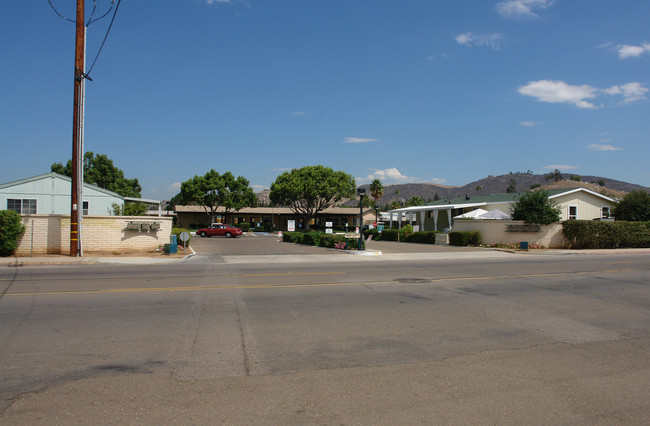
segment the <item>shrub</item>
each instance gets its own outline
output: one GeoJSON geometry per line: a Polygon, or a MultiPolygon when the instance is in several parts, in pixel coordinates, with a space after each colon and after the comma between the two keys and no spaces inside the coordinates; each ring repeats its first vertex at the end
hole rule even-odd
{"type": "Polygon", "coordinates": [[[561,210],[555,201],[549,199],[549,191],[528,191],[521,195],[517,201],[512,205],[511,214],[513,220],[523,220],[528,223],[547,225],[559,221],[561,210]]]}
{"type": "Polygon", "coordinates": [[[309,245],[318,246],[319,244],[320,238],[323,233],[318,231],[311,231],[304,234],[301,243],[305,245],[309,245]]]}
{"type": "Polygon", "coordinates": [[[402,226],[399,231],[400,241],[405,241],[405,240],[409,235],[413,234],[413,227],[409,224],[402,226]]]}
{"type": "Polygon", "coordinates": [[[404,241],[407,242],[418,243],[435,244],[435,235],[442,232],[438,231],[419,231],[421,232],[416,232],[406,237],[404,241]]]}
{"type": "Polygon", "coordinates": [[[377,229],[378,228],[371,228],[373,229],[368,229],[364,230],[363,234],[364,236],[364,240],[367,240],[371,234],[373,240],[377,240],[380,239],[380,235],[381,235],[377,229]]]}
{"type": "Polygon", "coordinates": [[[16,211],[10,210],[0,211],[0,256],[11,256],[18,246],[19,241],[25,229],[20,216],[16,211]]]}
{"type": "Polygon", "coordinates": [[[613,212],[616,220],[625,221],[650,221],[650,194],[641,190],[633,190],[624,196],[622,200],[615,206],[613,212]]]}
{"type": "Polygon", "coordinates": [[[250,224],[248,223],[238,223],[240,224],[235,224],[231,225],[231,226],[239,228],[244,232],[248,232],[250,229],[250,224]]]}
{"type": "MultiPolygon", "coordinates": [[[[177,244],[181,245],[183,244],[181,240],[180,239],[180,233],[185,232],[189,232],[187,229],[178,227],[174,227],[173,229],[172,227],[171,235],[176,235],[177,237],[177,244]]],[[[189,246],[192,238],[192,237],[190,233],[190,239],[184,244],[188,246],[189,246]]]]}
{"type": "Polygon", "coordinates": [[[394,229],[384,229],[381,235],[381,240],[384,241],[398,241],[399,231],[400,230],[394,229]]]}
{"type": "Polygon", "coordinates": [[[292,231],[288,231],[283,233],[283,242],[298,243],[302,242],[302,233],[300,232],[292,231]]]}
{"type": "Polygon", "coordinates": [[[449,233],[449,244],[457,246],[477,246],[481,244],[481,235],[479,231],[454,231],[449,233]]]}
{"type": "MultiPolygon", "coordinates": [[[[339,243],[345,243],[346,239],[344,235],[336,234],[323,234],[320,236],[319,247],[335,248],[335,244],[339,243]]],[[[348,245],[347,249],[358,249],[359,239],[347,239],[348,245]]],[[[362,249],[365,249],[365,241],[361,238],[361,245],[362,249]]]]}
{"type": "Polygon", "coordinates": [[[562,223],[563,229],[563,233],[569,242],[570,248],[583,249],[598,249],[632,247],[650,247],[650,222],[624,222],[620,221],[612,222],[570,220],[562,223]]]}

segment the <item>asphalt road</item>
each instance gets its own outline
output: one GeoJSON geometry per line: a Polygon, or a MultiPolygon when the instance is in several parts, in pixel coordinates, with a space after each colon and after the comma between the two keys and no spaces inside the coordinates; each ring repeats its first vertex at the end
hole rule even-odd
{"type": "MultiPolygon", "coordinates": [[[[647,424],[650,414],[650,285],[650,258],[647,254],[543,256],[466,257],[419,260],[369,260],[327,250],[328,262],[319,251],[312,262],[261,263],[241,261],[254,250],[269,250],[258,239],[202,239],[197,259],[177,265],[32,267],[0,269],[0,424],[215,424],[479,424],[566,423],[613,424],[647,424]]],[[[296,248],[265,239],[285,256],[306,255],[282,252],[296,248]]]]}

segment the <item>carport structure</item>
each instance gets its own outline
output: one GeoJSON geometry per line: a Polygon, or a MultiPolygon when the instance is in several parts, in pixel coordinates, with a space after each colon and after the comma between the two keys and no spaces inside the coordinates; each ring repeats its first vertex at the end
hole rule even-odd
{"type": "Polygon", "coordinates": [[[389,210],[390,216],[390,227],[392,227],[394,214],[396,214],[399,227],[401,228],[404,217],[408,220],[411,225],[414,220],[420,225],[420,231],[431,230],[436,231],[451,228],[453,215],[461,214],[465,210],[479,207],[486,206],[488,202],[478,202],[470,203],[466,202],[461,204],[453,203],[449,201],[444,204],[426,205],[407,207],[393,210],[389,210]],[[428,224],[432,229],[426,229],[428,224]]]}

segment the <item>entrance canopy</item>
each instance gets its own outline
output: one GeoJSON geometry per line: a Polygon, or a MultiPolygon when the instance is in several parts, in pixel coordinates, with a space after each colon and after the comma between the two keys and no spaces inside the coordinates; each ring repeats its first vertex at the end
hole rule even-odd
{"type": "Polygon", "coordinates": [[[489,212],[483,209],[479,208],[460,215],[454,216],[454,219],[460,219],[477,218],[482,215],[483,215],[489,212]]]}
{"type": "MultiPolygon", "coordinates": [[[[438,231],[438,215],[440,211],[446,211],[449,227],[451,227],[452,219],[452,210],[484,206],[488,203],[485,202],[467,203],[459,204],[451,204],[451,203],[431,205],[424,205],[408,207],[392,210],[388,210],[391,215],[390,225],[392,228],[392,221],[393,213],[396,213],[398,222],[401,226],[403,215],[407,215],[408,220],[412,221],[414,216],[419,217],[418,223],[424,224],[425,213],[429,211],[432,212],[434,223],[434,230],[438,231]]],[[[420,230],[423,230],[421,226],[420,230]]]]}
{"type": "Polygon", "coordinates": [[[477,219],[508,220],[512,219],[510,215],[498,209],[494,209],[487,212],[477,217],[477,219]]]}

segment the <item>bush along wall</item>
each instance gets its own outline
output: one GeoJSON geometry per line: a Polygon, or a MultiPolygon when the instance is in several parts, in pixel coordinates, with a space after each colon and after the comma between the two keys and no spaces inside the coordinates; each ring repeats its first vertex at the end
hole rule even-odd
{"type": "Polygon", "coordinates": [[[22,224],[22,220],[20,216],[16,211],[10,210],[0,211],[0,256],[8,256],[12,255],[18,246],[21,237],[24,232],[25,228],[22,224]]]}
{"type": "Polygon", "coordinates": [[[482,237],[479,231],[454,231],[449,233],[449,244],[457,246],[477,246],[481,244],[482,237]]]}
{"type": "Polygon", "coordinates": [[[563,229],[563,233],[569,242],[569,247],[577,249],[595,249],[618,248],[650,247],[650,222],[627,222],[621,221],[609,222],[574,220],[569,220],[562,223],[563,229]]]}
{"type": "Polygon", "coordinates": [[[421,232],[416,232],[407,236],[404,241],[412,243],[416,243],[435,244],[435,235],[441,233],[440,231],[419,231],[421,232]]]}
{"type": "MultiPolygon", "coordinates": [[[[288,242],[292,243],[310,245],[329,248],[337,248],[336,246],[346,242],[345,235],[329,234],[317,231],[311,231],[306,233],[295,231],[297,232],[283,232],[283,242],[288,242]]],[[[348,239],[349,249],[354,250],[358,249],[359,241],[358,239],[348,239]]],[[[365,242],[362,238],[361,245],[362,249],[365,249],[365,242]]]]}

